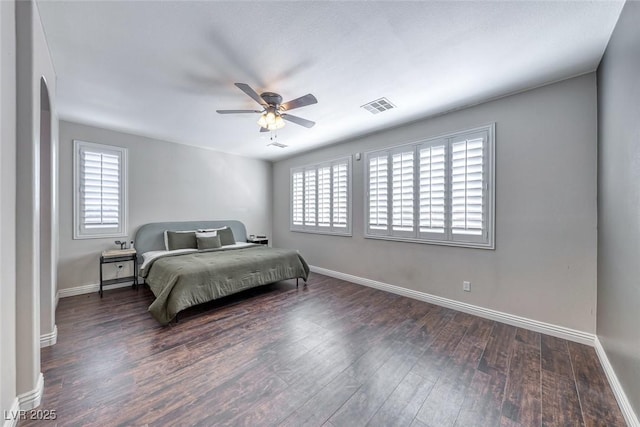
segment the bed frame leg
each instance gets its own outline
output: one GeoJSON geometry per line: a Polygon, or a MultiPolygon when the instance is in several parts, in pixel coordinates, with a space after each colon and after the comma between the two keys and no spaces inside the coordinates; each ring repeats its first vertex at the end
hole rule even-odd
{"type": "Polygon", "coordinates": [[[299,282],[299,278],[296,278],[296,288],[298,288],[299,282]]]}

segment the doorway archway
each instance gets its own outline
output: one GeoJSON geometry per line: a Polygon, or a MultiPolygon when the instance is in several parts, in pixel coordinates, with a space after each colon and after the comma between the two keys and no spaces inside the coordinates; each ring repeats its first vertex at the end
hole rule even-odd
{"type": "Polygon", "coordinates": [[[45,78],[41,76],[40,83],[40,137],[39,152],[40,156],[39,169],[40,237],[40,343],[41,348],[55,344],[57,340],[57,329],[55,323],[55,241],[54,237],[56,224],[54,224],[55,188],[55,158],[53,149],[51,104],[47,84],[45,78]]]}

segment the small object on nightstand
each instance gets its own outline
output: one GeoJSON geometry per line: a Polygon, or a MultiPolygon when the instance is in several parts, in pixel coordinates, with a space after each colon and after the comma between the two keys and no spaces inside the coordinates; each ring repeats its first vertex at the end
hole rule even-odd
{"type": "Polygon", "coordinates": [[[250,235],[246,242],[251,243],[264,245],[268,245],[268,240],[265,235],[260,235],[254,236],[256,235],[250,235]]]}

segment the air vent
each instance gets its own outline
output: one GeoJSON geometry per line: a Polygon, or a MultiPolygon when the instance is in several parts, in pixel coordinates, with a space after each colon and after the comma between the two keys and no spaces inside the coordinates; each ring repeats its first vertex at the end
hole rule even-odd
{"type": "Polygon", "coordinates": [[[391,109],[396,108],[388,99],[383,97],[379,99],[375,100],[361,106],[361,107],[373,114],[377,114],[391,109]]]}
{"type": "Polygon", "coordinates": [[[284,148],[288,147],[287,145],[276,142],[273,142],[267,145],[268,146],[274,146],[280,148],[284,148]]]}

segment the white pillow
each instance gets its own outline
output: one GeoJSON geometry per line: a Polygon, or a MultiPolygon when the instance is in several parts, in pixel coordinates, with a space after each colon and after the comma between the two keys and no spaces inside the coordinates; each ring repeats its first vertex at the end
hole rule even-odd
{"type": "Polygon", "coordinates": [[[227,226],[223,226],[223,227],[216,228],[202,229],[198,229],[197,232],[212,232],[217,231],[224,230],[228,228],[227,226]]]}
{"type": "Polygon", "coordinates": [[[164,240],[165,250],[169,250],[168,239],[167,231],[171,231],[175,233],[191,233],[198,232],[195,230],[178,231],[170,230],[165,230],[164,233],[164,240]]]}
{"type": "Polygon", "coordinates": [[[217,230],[215,231],[200,231],[200,230],[196,232],[196,238],[211,237],[217,236],[217,230]]]}

